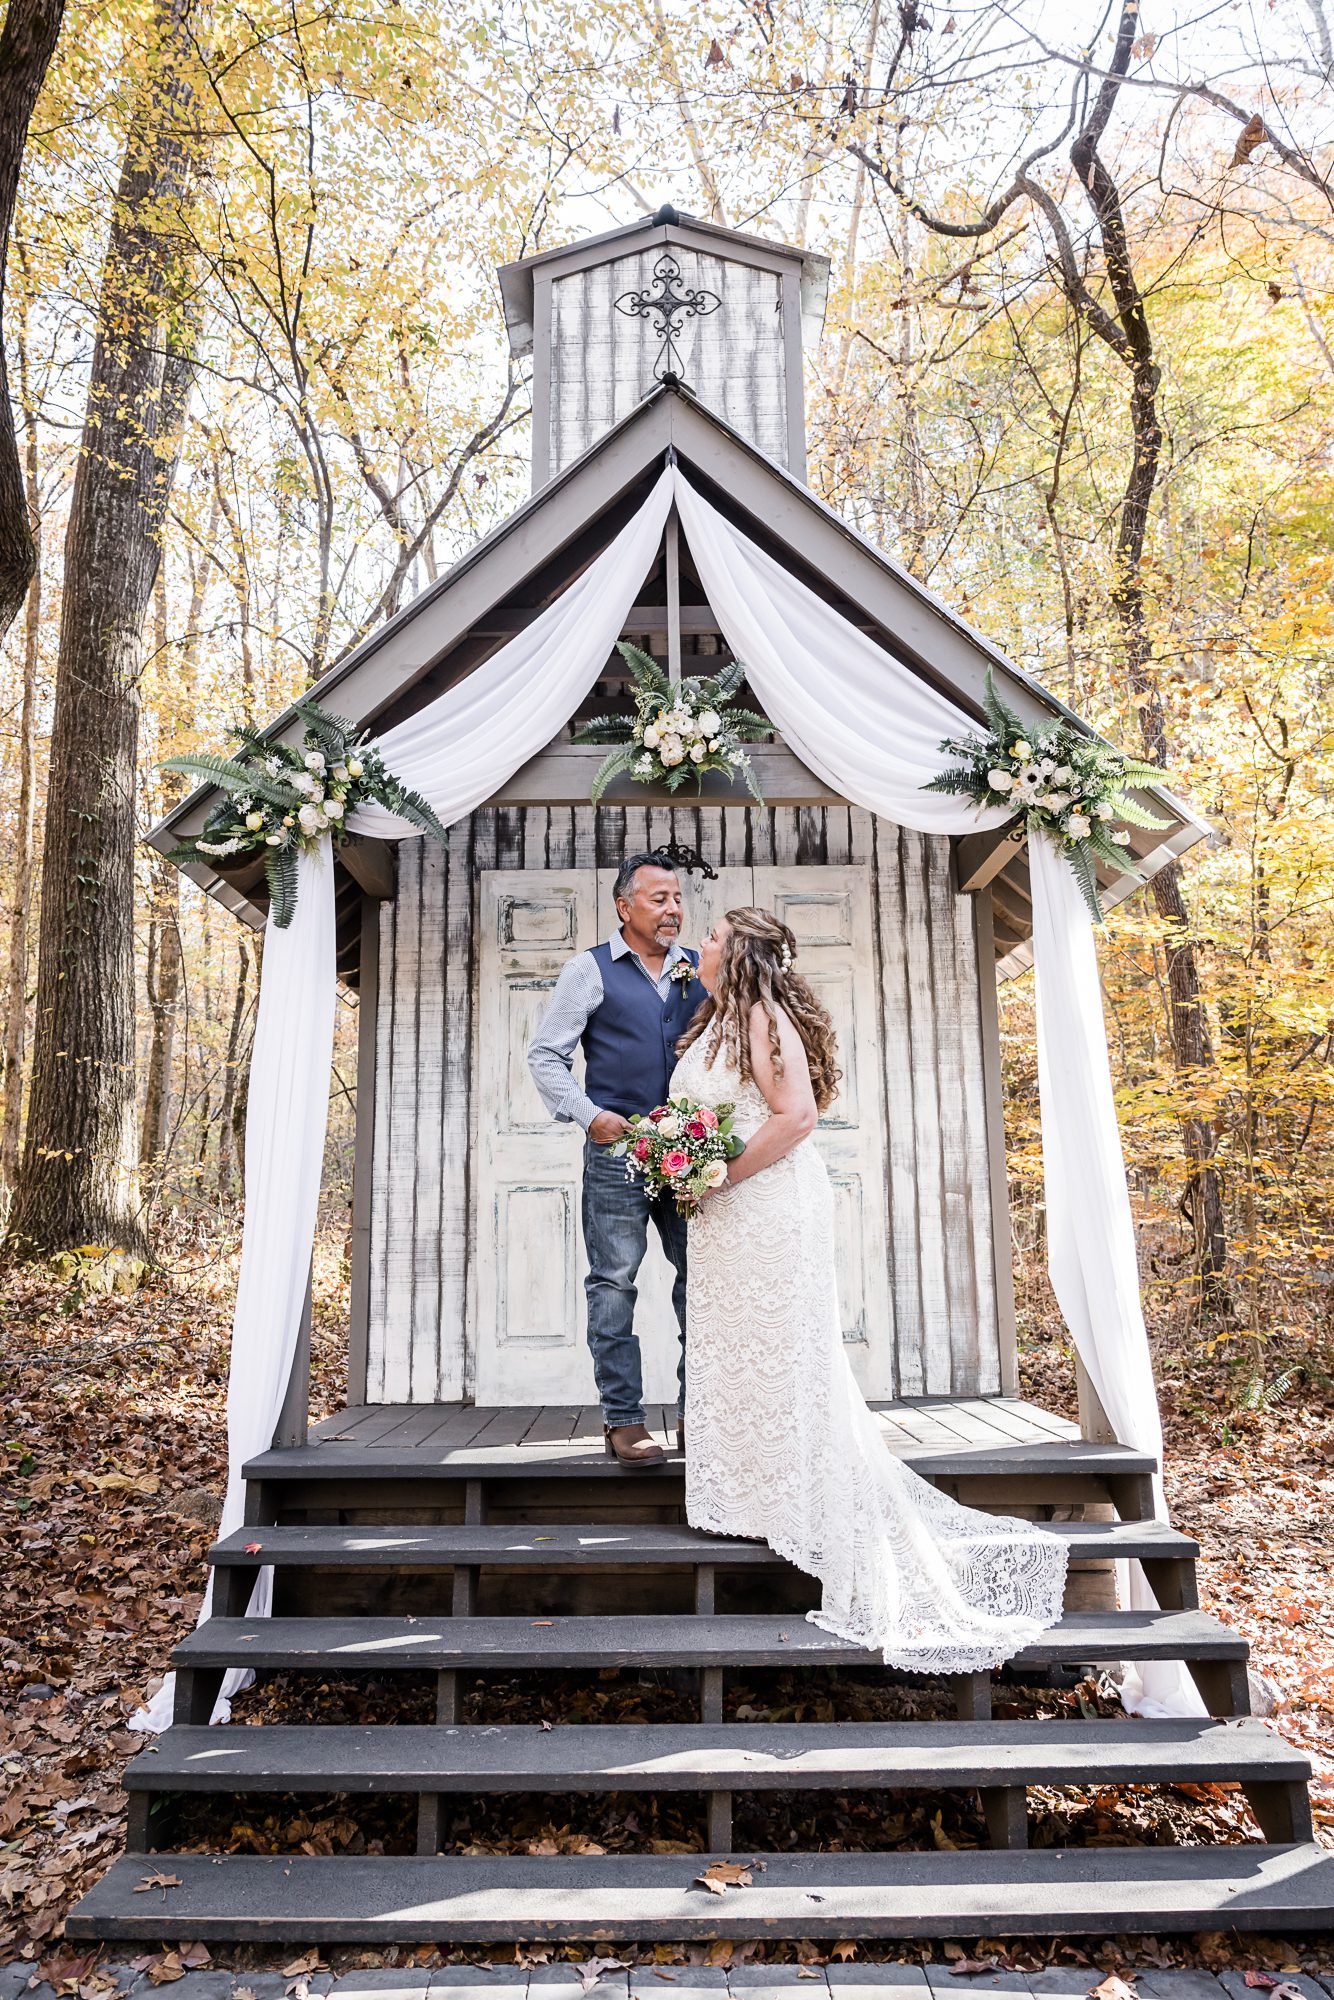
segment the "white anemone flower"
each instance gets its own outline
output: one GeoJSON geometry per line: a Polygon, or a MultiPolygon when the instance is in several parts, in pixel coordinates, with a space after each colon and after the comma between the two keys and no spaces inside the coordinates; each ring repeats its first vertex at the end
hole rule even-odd
{"type": "Polygon", "coordinates": [[[1018,775],[1018,782],[1030,790],[1037,790],[1044,775],[1038,765],[1030,762],[1024,765],[1018,775]]]}

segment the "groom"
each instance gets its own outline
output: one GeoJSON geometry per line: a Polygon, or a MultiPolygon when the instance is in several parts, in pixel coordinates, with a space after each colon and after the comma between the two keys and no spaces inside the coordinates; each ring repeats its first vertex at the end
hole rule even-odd
{"type": "Polygon", "coordinates": [[[628,1129],[628,1118],[663,1103],[675,1061],[675,1044],[706,994],[695,973],[696,956],[681,946],[682,896],[675,866],[662,852],[627,855],[612,890],[620,926],[607,941],[574,956],[562,969],[549,1007],[528,1050],[529,1069],[544,1104],[555,1119],[577,1123],[585,1132],[582,1214],[587,1260],[587,1335],[610,1448],[619,1463],[637,1470],[662,1463],[666,1456],[645,1427],[640,1348],[633,1326],[637,1275],[645,1253],[650,1219],[676,1273],[672,1296],[683,1342],[678,1371],[678,1422],[684,1413],[687,1227],[669,1196],[650,1202],[641,1184],[627,1177],[625,1160],[608,1150],[628,1129]],[[584,1087],[572,1078],[572,1053],[581,1043],[586,1057],[584,1087]]]}

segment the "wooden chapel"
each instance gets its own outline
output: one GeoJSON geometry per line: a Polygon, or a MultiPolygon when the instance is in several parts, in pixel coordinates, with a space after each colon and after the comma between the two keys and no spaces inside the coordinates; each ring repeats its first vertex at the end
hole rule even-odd
{"type": "MultiPolygon", "coordinates": [[[[1018,1396],[996,1009],[997,982],[1027,965],[1031,917],[1025,849],[1004,833],[954,841],[907,832],[834,795],[776,736],[753,754],[766,806],[709,778],[699,800],[622,781],[596,812],[587,801],[601,752],[572,745],[575,714],[558,736],[438,847],[353,841],[338,849],[338,974],[360,994],[354,1241],[346,1409],[309,1430],[302,1350],[274,1445],[246,1464],[246,1524],[214,1547],[212,1613],[175,1648],[175,1721],[128,1767],[129,1849],[68,1919],[69,1937],[460,1947],[471,1955],[537,1938],[627,1957],[655,1944],[692,2000],[728,1978],[692,1974],[673,1945],[761,1939],[767,1961],[796,1942],[1317,1928],[1334,1905],[1334,1858],[1314,1843],[1305,1758],[1250,1717],[1245,1640],[1199,1610],[1193,1540],[1154,1516],[1154,1457],[1114,1438],[1090,1401],[1081,1427],[1018,1396]],[[562,963],[612,929],[611,879],[625,851],[674,843],[691,851],[687,927],[742,901],[778,906],[839,1029],[846,1086],[817,1133],[838,1190],[844,1340],[892,1452],[965,1503],[1039,1519],[1069,1544],[1070,1581],[1062,1620],[994,1674],[905,1678],[805,1619],[814,1586],[762,1545],[688,1527],[682,1459],[637,1475],[604,1458],[581,1322],[577,1132],[550,1124],[528,1079],[524,1050],[562,963]],[[1104,1801],[1118,1787],[1240,1787],[1254,1821],[1244,1840],[1084,1845],[1052,1786],[1104,1801]],[[1088,1674],[1151,1660],[1184,1663],[1206,1713],[1182,1719],[1108,1715],[1088,1674]],[[299,1809],[279,1837],[223,1852],[206,1830],[275,1795],[299,1809]],[[263,1684],[227,1725],[208,1726],[225,1673],[241,1668],[263,1684]],[[790,1842],[768,1843],[753,1802],[778,1792],[798,1799],[790,1842]],[[971,1835],[941,1844],[929,1831],[943,1794],[965,1794],[971,1835]],[[1120,1608],[1111,1567],[1139,1561],[1157,1607],[1120,1608]],[[614,1722],[569,1691],[617,1682],[635,1697],[614,1722]],[[613,1850],[587,1832],[609,1794],[631,1806],[613,1850]],[[654,1839],[661,1801],[695,1814],[688,1841],[654,1839]],[[709,1867],[740,1854],[726,1895],[701,1884],[709,1867]],[[248,1615],[263,1572],[273,1573],[272,1616],[248,1615]],[[562,1839],[508,1838],[520,1812],[562,1839]],[[200,1803],[236,1808],[200,1828],[200,1803]]],[[[511,347],[533,357],[533,497],[321,681],[315,698],[377,734],[467,674],[565,590],[641,505],[671,452],[711,503],[886,651],[977,717],[987,671],[1027,723],[1063,713],[1058,702],[814,496],[805,482],[802,344],[819,330],[827,268],[820,256],[662,211],[651,219],[507,266],[500,281],[511,347]]],[[[672,518],[623,632],[680,674],[716,671],[724,641],[672,518]]],[[[675,1345],[665,1286],[639,1300],[650,1398],[670,1395],[675,1345]]],[[[1154,793],[1166,830],[1131,835],[1145,876],[1208,832],[1178,799],[1154,793]]],[[[261,871],[194,874],[242,922],[264,922],[261,871]]],[[[864,2000],[899,2000],[916,1966],[837,1965],[864,2000]]],[[[428,1976],[468,2000],[509,1974],[452,1963],[428,1976]]],[[[207,791],[185,802],[152,837],[163,851],[203,823],[207,791]]],[[[588,709],[626,699],[622,665],[613,655],[588,709]]],[[[1101,884],[1109,905],[1140,885],[1123,874],[1101,884]]]]}
{"type": "MultiPolygon", "coordinates": [[[[558,739],[450,835],[449,849],[354,842],[340,850],[339,970],[361,999],[348,1404],[577,1405],[592,1395],[582,1331],[578,1132],[548,1122],[525,1072],[524,1051],[563,961],[613,928],[610,882],[624,852],[677,842],[705,864],[689,876],[687,938],[732,904],[778,906],[839,1029],[847,1081],[821,1132],[837,1189],[846,1340],[867,1397],[984,1397],[1016,1389],[995,982],[1027,965],[1030,921],[1024,848],[1000,836],[952,843],[879,822],[834,794],[775,739],[754,754],[765,809],[718,778],[672,796],[622,779],[597,812],[587,803],[600,752],[571,745],[576,714],[558,739]]],[[[802,345],[821,325],[826,259],[663,212],[656,219],[506,267],[500,282],[511,346],[533,357],[533,499],[321,681],[315,698],[374,732],[413,712],[477,664],[565,588],[639,505],[670,450],[717,507],[895,655],[975,714],[989,668],[1015,710],[1036,722],[1063,710],[930,593],[823,506],[805,484],[802,345]],[[651,310],[665,287],[716,304],[676,318],[669,360],[651,310]]],[[[623,634],[682,672],[715,672],[727,651],[673,518],[623,634]]],[[[642,1311],[650,1396],[672,1393],[675,1335],[663,1276],[651,1259],[642,1311]]],[[[1156,796],[1169,830],[1132,837],[1145,875],[1206,831],[1176,799],[1156,796]]],[[[197,874],[207,889],[252,924],[264,920],[261,870],[197,874]]],[[[212,794],[186,801],[153,836],[164,847],[198,826],[212,794]]],[[[613,656],[585,713],[624,701],[624,666],[613,656]]],[[[1108,903],[1141,885],[1129,875],[1105,883],[1108,903]]]]}

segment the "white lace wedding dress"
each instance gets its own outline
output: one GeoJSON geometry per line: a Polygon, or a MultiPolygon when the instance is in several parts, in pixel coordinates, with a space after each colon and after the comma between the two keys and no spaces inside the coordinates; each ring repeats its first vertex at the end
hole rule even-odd
{"type": "MultiPolygon", "coordinates": [[[[707,1200],[689,1226],[686,1503],[689,1522],[700,1529],[765,1540],[779,1555],[823,1582],[822,1607],[808,1618],[836,1636],[877,1651],[894,1667],[926,1673],[978,1672],[1011,1656],[1060,1618],[1067,1558],[1064,1543],[1029,1523],[966,1509],[911,1472],[887,1449],[844,1353],[837,1299],[831,1186],[815,1143],[809,1137],[781,1160],[707,1200]]],[[[708,1104],[734,1103],[736,1131],[749,1139],[769,1114],[759,1088],[743,1081],[722,1050],[710,1067],[707,1030],[678,1061],[669,1090],[708,1104]]]]}

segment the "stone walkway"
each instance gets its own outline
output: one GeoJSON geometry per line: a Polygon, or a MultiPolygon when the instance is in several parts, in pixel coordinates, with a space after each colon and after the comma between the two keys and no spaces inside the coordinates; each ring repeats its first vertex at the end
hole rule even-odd
{"type": "MultiPolygon", "coordinates": [[[[1085,2000],[1103,1976],[1096,1967],[1055,1968],[1032,1974],[999,1972],[956,1977],[947,1965],[833,1964],[826,1967],[746,1966],[730,1969],[681,1966],[644,1966],[605,1972],[587,1990],[575,1966],[567,1963],[523,1970],[516,1967],[450,1966],[434,1969],[384,1968],[340,1975],[314,1975],[304,1982],[310,2000],[559,2000],[582,2000],[586,1990],[592,2000],[961,2000],[970,1995],[999,1996],[999,2000],[1085,2000]]],[[[168,2000],[283,2000],[297,1982],[274,1972],[248,1973],[209,1968],[155,1988],[144,1973],[125,1967],[107,1966],[120,1980],[120,2000],[132,1993],[141,2000],[158,1991],[168,2000]]],[[[1243,1971],[1141,1970],[1124,1974],[1139,2000],[1265,2000],[1272,1989],[1248,1986],[1243,1971]]],[[[33,1968],[16,1964],[0,1969],[0,2000],[56,2000],[49,1985],[27,1986],[33,1968]]],[[[1334,2000],[1334,1974],[1318,1977],[1303,1974],[1271,1975],[1287,1988],[1279,2000],[1334,2000]]]]}

